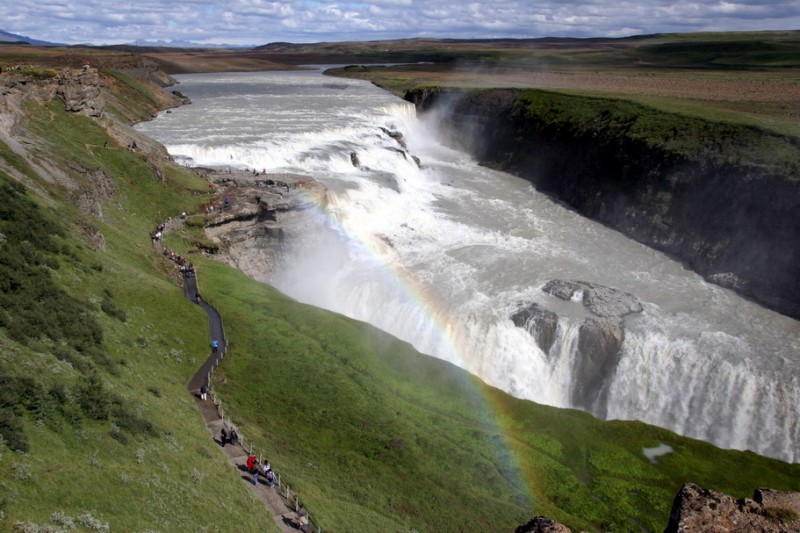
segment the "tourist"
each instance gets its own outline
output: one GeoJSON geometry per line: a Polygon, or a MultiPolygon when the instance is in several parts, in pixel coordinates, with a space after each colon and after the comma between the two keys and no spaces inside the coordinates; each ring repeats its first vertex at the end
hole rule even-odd
{"type": "Polygon", "coordinates": [[[212,351],[213,353],[217,353],[218,351],[218,341],[215,339],[213,339],[211,343],[212,351]]]}
{"type": "Polygon", "coordinates": [[[200,389],[200,396],[202,401],[206,401],[207,399],[208,388],[206,384],[203,384],[200,389]]]}
{"type": "Polygon", "coordinates": [[[228,440],[228,437],[227,432],[225,427],[222,427],[220,433],[220,438],[221,446],[224,448],[228,440]]]}

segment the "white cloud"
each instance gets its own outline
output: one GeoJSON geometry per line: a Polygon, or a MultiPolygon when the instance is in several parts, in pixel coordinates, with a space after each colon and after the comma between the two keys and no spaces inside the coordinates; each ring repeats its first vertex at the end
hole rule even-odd
{"type": "Polygon", "coordinates": [[[165,40],[176,39],[237,44],[260,44],[273,41],[370,40],[420,36],[470,38],[569,36],[620,36],[642,33],[725,30],[800,29],[800,3],[795,0],[721,0],[677,2],[670,0],[619,1],[612,3],[602,0],[488,0],[464,4],[458,0],[217,0],[170,1],[154,0],[22,0],[9,9],[5,9],[0,29],[44,40],[69,43],[90,42],[101,44],[127,42],[138,39],[165,40]]]}

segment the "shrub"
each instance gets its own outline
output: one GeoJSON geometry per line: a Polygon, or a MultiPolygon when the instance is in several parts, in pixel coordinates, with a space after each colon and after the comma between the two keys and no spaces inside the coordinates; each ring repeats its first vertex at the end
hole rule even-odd
{"type": "Polygon", "coordinates": [[[6,409],[0,409],[0,435],[5,442],[9,449],[22,452],[27,452],[29,448],[27,437],[23,431],[23,426],[21,420],[12,412],[6,409]]]}
{"type": "Polygon", "coordinates": [[[97,420],[105,420],[109,417],[112,401],[111,395],[105,388],[99,377],[95,372],[91,372],[86,378],[85,382],[79,386],[76,392],[76,398],[77,402],[84,414],[90,418],[97,420]]]}
{"type": "Polygon", "coordinates": [[[107,299],[102,301],[101,305],[101,309],[108,315],[112,317],[117,318],[119,321],[124,322],[127,320],[127,316],[124,310],[118,307],[110,300],[107,299]]]}

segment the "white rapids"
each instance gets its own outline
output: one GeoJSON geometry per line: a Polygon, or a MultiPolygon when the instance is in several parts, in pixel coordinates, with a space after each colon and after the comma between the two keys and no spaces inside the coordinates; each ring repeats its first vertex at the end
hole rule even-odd
{"type": "Polygon", "coordinates": [[[568,408],[580,312],[539,290],[550,279],[584,280],[635,294],[644,304],[644,311],[627,317],[620,362],[608,387],[607,418],[641,420],[728,448],[745,449],[791,462],[800,460],[800,323],[765,309],[706,281],[667,257],[556,204],[522,180],[480,166],[466,154],[443,146],[435,125],[418,119],[412,106],[365,82],[332,80],[314,72],[180,75],[181,91],[194,102],[136,127],[165,145],[176,159],[190,165],[246,168],[269,172],[303,172],[326,184],[330,192],[326,212],[308,226],[315,228],[297,240],[271,283],[294,298],[365,321],[412,343],[418,350],[455,363],[514,396],[568,408]],[[557,338],[550,355],[542,353],[528,332],[515,326],[508,317],[522,305],[533,301],[560,312],[557,338]],[[402,133],[407,150],[386,131],[402,133]],[[410,155],[421,158],[419,168],[410,155]]]}

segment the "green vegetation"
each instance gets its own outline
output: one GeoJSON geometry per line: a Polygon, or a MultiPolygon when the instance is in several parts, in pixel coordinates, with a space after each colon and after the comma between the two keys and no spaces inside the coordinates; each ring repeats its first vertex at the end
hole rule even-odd
{"type": "Polygon", "coordinates": [[[147,160],[145,155],[119,147],[100,124],[85,117],[66,113],[57,101],[45,106],[28,101],[22,128],[35,144],[27,155],[16,153],[6,144],[0,145],[0,169],[9,168],[27,187],[0,170],[0,304],[0,530],[95,530],[136,531],[160,529],[179,531],[217,530],[233,523],[241,531],[260,531],[273,522],[261,504],[256,502],[212,442],[184,385],[207,355],[207,321],[201,311],[187,302],[173,280],[166,275],[172,268],[152,251],[147,233],[166,216],[195,208],[206,197],[206,183],[182,168],[147,160]],[[102,205],[102,219],[78,209],[75,194],[94,196],[102,205]],[[45,179],[34,172],[31,159],[63,174],[58,182],[45,179]]]}
{"type": "Polygon", "coordinates": [[[800,164],[800,156],[796,139],[748,126],[712,121],[675,113],[671,113],[623,100],[567,95],[537,90],[527,90],[520,93],[515,111],[553,127],[570,129],[580,136],[602,131],[612,137],[623,136],[642,142],[646,147],[663,150],[667,154],[693,159],[702,157],[718,163],[735,166],[764,167],[786,175],[797,175],[800,164]]]}
{"type": "Polygon", "coordinates": [[[735,69],[800,67],[800,34],[792,41],[771,41],[759,40],[674,42],[645,45],[636,49],[635,56],[638,60],[652,63],[665,68],[696,68],[735,69]]]}
{"type": "MultiPolygon", "coordinates": [[[[599,421],[582,412],[550,408],[518,400],[488,386],[452,365],[418,354],[411,347],[367,325],[295,302],[225,266],[196,258],[205,296],[224,316],[231,352],[217,372],[215,388],[243,433],[263,451],[327,531],[366,531],[509,530],[540,512],[580,529],[628,531],[638,522],[652,530],[664,529],[673,497],[685,480],[744,497],[759,485],[795,489],[800,486],[800,465],[789,465],[752,454],[724,450],[640,423],[599,421]],[[641,450],[664,442],[676,449],[652,465],[641,450]]],[[[169,245],[182,252],[190,245],[173,235],[169,245]]]]}

